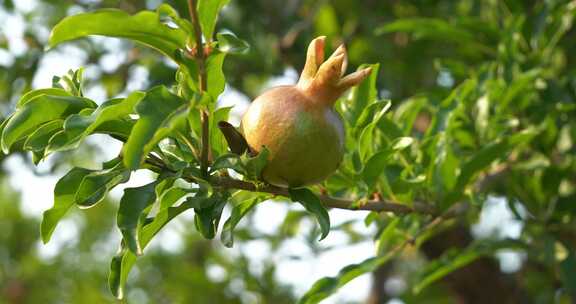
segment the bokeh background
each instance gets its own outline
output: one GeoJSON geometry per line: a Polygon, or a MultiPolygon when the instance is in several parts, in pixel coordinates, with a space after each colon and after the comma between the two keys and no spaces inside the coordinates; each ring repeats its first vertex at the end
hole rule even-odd
{"type": "MultiPolygon", "coordinates": [[[[294,83],[304,62],[306,45],[316,35],[326,35],[331,49],[344,41],[349,49],[350,70],[363,63],[381,63],[378,84],[380,97],[391,99],[396,106],[406,99],[425,95],[429,102],[438,102],[477,67],[494,62],[538,66],[546,66],[553,77],[562,77],[562,86],[555,91],[573,106],[576,93],[576,35],[569,18],[553,12],[566,5],[576,6],[576,1],[417,0],[391,1],[365,0],[233,0],[223,9],[218,28],[231,30],[252,45],[248,54],[226,58],[227,89],[219,101],[220,105],[233,105],[236,121],[254,96],[273,85],[294,83]],[[539,26],[553,38],[553,28],[564,29],[549,54],[540,58],[521,58],[510,39],[523,39],[513,33],[500,35],[518,20],[524,21],[526,31],[537,31],[539,26]],[[434,18],[462,26],[469,34],[435,23],[411,29],[409,24],[395,31],[385,26],[390,23],[414,18],[434,18]]],[[[336,274],[345,265],[358,262],[374,255],[373,228],[364,226],[365,212],[330,211],[334,229],[325,241],[318,243],[315,223],[299,207],[279,202],[263,204],[240,225],[234,249],[226,249],[217,241],[205,241],[194,229],[192,212],[186,213],[168,226],[152,243],[131,274],[127,298],[128,303],[293,303],[320,277],[336,274]]],[[[118,154],[120,144],[102,136],[91,136],[80,152],[56,154],[35,169],[28,154],[20,153],[0,157],[0,303],[115,303],[107,289],[106,282],[109,260],[115,253],[120,236],[115,226],[114,212],[123,187],[143,184],[151,178],[147,172],[138,172],[128,185],[116,188],[107,201],[88,211],[74,210],[58,227],[51,242],[45,246],[40,242],[39,227],[42,212],[52,205],[52,189],[56,181],[72,166],[93,166],[118,154]]],[[[0,0],[0,115],[5,117],[12,111],[17,100],[27,90],[51,86],[52,76],[65,74],[69,69],[85,68],[86,95],[97,102],[160,84],[170,85],[174,82],[175,66],[150,50],[121,40],[97,37],[69,43],[52,50],[44,50],[51,27],[65,16],[106,7],[119,8],[133,13],[143,9],[156,9],[161,0],[93,0],[75,1],[53,0],[0,0]]],[[[396,270],[362,276],[348,285],[325,303],[360,303],[370,299],[376,303],[454,303],[459,297],[448,296],[450,287],[436,283],[418,296],[410,295],[406,277],[424,262],[417,252],[408,252],[395,266],[396,270]]],[[[529,302],[547,303],[551,300],[563,301],[563,286],[552,273],[559,270],[545,267],[535,272],[525,272],[526,251],[502,250],[492,257],[503,275],[526,278],[525,287],[531,290],[529,302]]],[[[488,196],[470,229],[475,238],[520,238],[527,224],[502,196],[488,196]]],[[[164,1],[179,9],[185,17],[185,1],[164,1]]],[[[575,138],[572,116],[572,128],[566,136],[575,138]]],[[[478,285],[491,278],[478,277],[478,285]]],[[[564,153],[574,153],[571,143],[564,153]]],[[[523,42],[534,47],[538,40],[523,42]]],[[[559,246],[553,238],[547,246],[559,246]]]]}

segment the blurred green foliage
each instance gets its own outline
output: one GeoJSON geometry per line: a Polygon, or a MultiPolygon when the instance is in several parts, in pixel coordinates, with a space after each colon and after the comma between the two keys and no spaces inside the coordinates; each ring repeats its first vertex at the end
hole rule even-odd
{"type": "MultiPolygon", "coordinates": [[[[351,243],[372,239],[377,243],[375,257],[342,270],[337,276],[319,280],[302,299],[308,303],[321,300],[358,275],[374,272],[374,283],[369,301],[382,302],[394,297],[410,303],[488,302],[495,299],[504,303],[568,303],[576,299],[576,236],[574,232],[576,204],[576,68],[575,1],[477,1],[382,1],[232,0],[223,9],[215,31],[229,30],[235,34],[216,36],[232,55],[211,56],[214,78],[209,79],[209,93],[190,107],[212,106],[225,83],[253,99],[271,79],[282,75],[289,69],[301,70],[308,42],[317,35],[327,35],[331,50],[345,42],[352,70],[367,62],[378,68],[374,76],[336,104],[346,123],[348,152],[339,171],[323,184],[312,189],[336,196],[361,198],[382,197],[411,206],[422,203],[442,211],[464,203],[469,207],[457,217],[423,232],[433,218],[427,215],[369,214],[365,223],[378,231],[369,238],[346,225],[331,228],[347,232],[351,243]],[[471,232],[488,201],[501,198],[523,229],[514,241],[493,236],[474,239],[471,232]],[[491,264],[503,248],[522,253],[523,259],[516,275],[505,273],[491,264]],[[392,278],[400,278],[408,287],[394,293],[382,286],[392,278]],[[465,285],[472,276],[478,285],[465,285]]],[[[107,265],[118,241],[115,216],[117,203],[105,201],[85,213],[75,212],[65,220],[75,223],[78,238],[62,247],[56,256],[46,259],[38,255],[40,219],[23,214],[17,195],[8,185],[9,176],[2,174],[0,214],[0,300],[10,303],[114,302],[106,290],[107,265]]],[[[231,257],[216,241],[205,240],[192,228],[181,231],[186,246],[177,254],[153,249],[137,262],[138,273],[130,277],[127,295],[132,302],[171,303],[292,303],[302,296],[277,280],[271,252],[263,272],[252,272],[246,256],[231,257]],[[212,266],[224,269],[224,277],[216,281],[207,274],[212,266]]],[[[5,23],[0,34],[0,55],[9,58],[0,67],[0,100],[5,117],[13,113],[22,95],[32,89],[32,83],[42,65],[49,30],[68,14],[114,7],[132,14],[159,4],[153,1],[38,1],[33,10],[24,13],[14,1],[2,0],[0,13],[21,16],[25,24],[23,52],[8,37],[11,30],[5,23]]],[[[128,95],[136,66],[148,70],[144,91],[159,85],[176,86],[180,97],[191,97],[198,84],[175,82],[195,72],[194,62],[185,63],[179,70],[148,48],[123,41],[115,50],[96,39],[85,39],[69,44],[80,49],[85,67],[99,71],[83,80],[83,87],[70,75],[72,86],[61,86],[68,98],[83,101],[82,93],[101,86],[107,99],[128,95]],[[100,58],[120,52],[127,54],[114,69],[105,68],[100,58]]],[[[191,142],[183,145],[181,136],[160,149],[174,170],[193,170],[198,161],[190,156],[199,144],[199,117],[189,116],[191,142]]],[[[268,235],[244,226],[233,231],[237,243],[254,239],[269,241],[273,252],[298,231],[304,212],[290,212],[283,220],[281,231],[268,235]]],[[[93,160],[98,148],[85,143],[79,153],[55,153],[49,160],[50,172],[62,176],[72,166],[99,167],[93,160]]],[[[213,236],[214,216],[223,205],[221,197],[210,196],[211,208],[195,202],[197,228],[206,236],[213,236]]],[[[164,134],[148,124],[135,124],[146,144],[132,141],[136,166],[164,134]]],[[[213,134],[214,156],[225,155],[222,167],[244,172],[258,161],[228,157],[221,138],[213,134]]],[[[51,149],[34,150],[34,156],[21,151],[16,143],[15,153],[38,162],[48,152],[62,150],[78,143],[63,135],[64,145],[52,144],[51,149]]],[[[140,107],[136,112],[159,123],[173,114],[140,107]]],[[[78,122],[89,122],[101,112],[92,105],[76,112],[78,122]]],[[[104,167],[96,177],[122,178],[126,168],[104,167]]],[[[258,209],[259,197],[232,197],[232,203],[258,209]]],[[[152,89],[165,100],[173,100],[173,110],[179,109],[180,98],[160,89],[152,89]]],[[[185,1],[166,1],[183,17],[188,16],[185,1]]],[[[316,242],[321,229],[311,230],[309,247],[321,252],[316,242]]],[[[106,188],[96,201],[116,184],[105,179],[96,189],[106,188]]],[[[212,118],[227,117],[229,111],[212,109],[212,118]]],[[[209,185],[197,181],[204,196],[214,191],[209,185]]],[[[123,136],[110,127],[104,131],[122,140],[123,136]]],[[[169,125],[170,132],[179,129],[180,119],[169,125]]],[[[168,48],[166,55],[181,59],[168,48]]],[[[191,227],[192,220],[181,220],[191,227]]]]}

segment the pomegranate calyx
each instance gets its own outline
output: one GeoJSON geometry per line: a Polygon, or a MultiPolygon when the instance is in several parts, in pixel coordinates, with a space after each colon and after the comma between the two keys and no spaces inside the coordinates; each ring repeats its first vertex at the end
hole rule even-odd
{"type": "Polygon", "coordinates": [[[313,101],[331,107],[336,100],[348,89],[358,84],[367,77],[371,72],[371,68],[366,68],[344,76],[347,66],[348,59],[346,49],[344,45],[340,45],[325,62],[324,57],[325,35],[313,39],[308,48],[306,62],[297,85],[298,88],[313,101]]]}

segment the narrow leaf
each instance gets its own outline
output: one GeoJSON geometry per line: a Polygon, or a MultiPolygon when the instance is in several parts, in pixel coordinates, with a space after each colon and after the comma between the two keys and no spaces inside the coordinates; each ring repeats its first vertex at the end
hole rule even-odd
{"type": "Polygon", "coordinates": [[[234,229],[241,219],[256,205],[261,202],[260,198],[256,197],[258,198],[253,198],[235,205],[230,216],[224,225],[221,234],[221,240],[223,244],[227,247],[231,248],[233,245],[233,233],[234,229]]]}
{"type": "MultiPolygon", "coordinates": [[[[370,108],[372,108],[370,112],[374,111],[370,117],[365,119],[372,119],[369,123],[362,128],[360,128],[360,124],[357,125],[357,132],[361,132],[359,134],[358,144],[359,148],[358,149],[361,160],[365,160],[368,155],[372,154],[373,146],[373,141],[374,131],[376,130],[379,123],[391,106],[390,101],[384,101],[382,102],[377,102],[372,104],[370,108]]],[[[361,122],[362,126],[365,123],[361,122]]]]}
{"type": "Polygon", "coordinates": [[[194,208],[195,212],[195,225],[198,231],[207,239],[212,239],[215,237],[216,233],[223,209],[227,202],[229,194],[216,192],[209,199],[201,199],[196,203],[200,206],[194,208]]]}
{"type": "Polygon", "coordinates": [[[460,27],[458,27],[449,23],[444,20],[431,18],[404,18],[399,20],[389,23],[377,29],[375,33],[380,34],[395,32],[407,32],[414,33],[417,38],[429,38],[454,41],[455,42],[467,42],[472,43],[476,41],[474,34],[460,27]]]}
{"type": "Polygon", "coordinates": [[[371,188],[377,183],[378,177],[384,173],[384,169],[391,154],[391,150],[386,150],[377,153],[370,157],[366,163],[362,172],[362,176],[364,181],[365,181],[369,188],[371,188]]]}
{"type": "Polygon", "coordinates": [[[524,248],[525,245],[519,241],[508,239],[503,240],[476,242],[466,248],[449,250],[441,256],[429,263],[421,270],[419,283],[418,281],[413,288],[414,293],[418,293],[431,284],[441,279],[452,272],[469,264],[481,257],[494,254],[497,250],[507,248],[524,248]]]}
{"type": "Polygon", "coordinates": [[[223,6],[227,4],[230,0],[199,0],[197,9],[202,29],[204,36],[209,42],[212,38],[214,31],[218,15],[223,6]]]}
{"type": "Polygon", "coordinates": [[[142,255],[142,248],[137,231],[140,217],[146,208],[153,204],[156,199],[156,195],[155,188],[158,182],[153,182],[144,186],[125,189],[120,204],[117,216],[117,224],[123,236],[123,238],[129,250],[136,255],[142,255]]]}
{"type": "Polygon", "coordinates": [[[237,172],[241,174],[245,174],[245,170],[242,164],[240,156],[234,154],[228,153],[230,154],[224,154],[215,159],[210,169],[212,173],[213,172],[223,169],[232,169],[237,172]]]}
{"type": "MultiPolygon", "coordinates": [[[[125,247],[123,247],[115,257],[111,260],[110,270],[108,280],[109,289],[116,298],[121,299],[124,297],[124,292],[125,286],[129,273],[137,258],[136,255],[125,247]]],[[[183,203],[176,207],[169,207],[160,210],[154,218],[140,229],[139,238],[140,245],[143,250],[146,246],[157,233],[169,222],[177,216],[188,209],[192,208],[191,204],[183,203]]]]}
{"type": "Polygon", "coordinates": [[[41,227],[41,233],[43,242],[48,243],[55,228],[59,221],[63,218],[66,213],[74,204],[74,198],[78,187],[83,178],[94,171],[82,168],[73,168],[56,183],[54,190],[54,203],[52,208],[44,212],[41,227]]]}
{"type": "Polygon", "coordinates": [[[240,39],[233,33],[228,31],[224,31],[217,34],[218,48],[221,52],[225,53],[236,54],[243,54],[247,53],[250,47],[248,43],[244,40],[240,39]]]}
{"type": "Polygon", "coordinates": [[[207,81],[209,85],[207,90],[209,95],[212,97],[212,100],[216,101],[219,95],[224,91],[225,85],[225,77],[222,69],[226,53],[214,53],[208,57],[206,64],[207,81]]]}
{"type": "Polygon", "coordinates": [[[245,154],[242,158],[244,166],[246,173],[246,178],[250,180],[256,181],[261,179],[262,170],[264,169],[266,165],[268,160],[269,151],[265,146],[256,157],[249,157],[245,154]]]}
{"type": "Polygon", "coordinates": [[[386,249],[390,248],[390,242],[396,230],[396,228],[400,221],[400,217],[396,217],[390,221],[386,227],[381,233],[377,243],[377,247],[376,252],[378,256],[385,254],[386,249]]]}
{"type": "Polygon", "coordinates": [[[357,137],[361,131],[369,124],[375,120],[375,117],[379,116],[377,120],[381,119],[383,114],[385,114],[390,108],[392,104],[390,100],[383,100],[385,101],[380,101],[372,103],[364,109],[362,111],[356,122],[354,134],[355,133],[357,137]]]}
{"type": "Polygon", "coordinates": [[[227,120],[232,107],[223,107],[215,110],[212,115],[210,122],[211,123],[210,130],[211,130],[210,135],[211,146],[216,155],[219,155],[226,152],[227,144],[226,140],[221,132],[216,129],[218,122],[227,120]]]}
{"type": "Polygon", "coordinates": [[[319,280],[311,287],[299,301],[300,304],[314,304],[319,303],[324,299],[335,293],[340,288],[361,275],[372,272],[389,261],[390,259],[394,257],[397,251],[389,251],[386,255],[379,257],[375,257],[367,259],[360,263],[349,265],[341,269],[335,277],[326,277],[319,280]]]}
{"type": "Polygon", "coordinates": [[[396,150],[397,151],[402,150],[408,147],[413,143],[414,139],[411,137],[399,137],[401,138],[397,138],[392,142],[391,147],[392,150],[396,150]]]}
{"type": "Polygon", "coordinates": [[[330,230],[330,220],[329,215],[325,208],[322,204],[320,200],[313,192],[308,189],[304,188],[297,189],[289,189],[290,196],[293,202],[298,202],[304,206],[307,211],[313,214],[316,218],[320,226],[321,230],[321,236],[320,240],[324,239],[328,234],[330,230]]]}

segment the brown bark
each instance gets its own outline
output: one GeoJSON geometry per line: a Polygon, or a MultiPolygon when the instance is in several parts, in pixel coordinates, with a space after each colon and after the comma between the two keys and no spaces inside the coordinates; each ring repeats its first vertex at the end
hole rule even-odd
{"type": "Polygon", "coordinates": [[[385,287],[385,283],[391,271],[392,271],[393,265],[392,261],[389,263],[387,263],[376,270],[372,274],[373,279],[370,293],[368,298],[366,302],[368,304],[376,304],[385,303],[391,298],[386,294],[385,287]]]}

